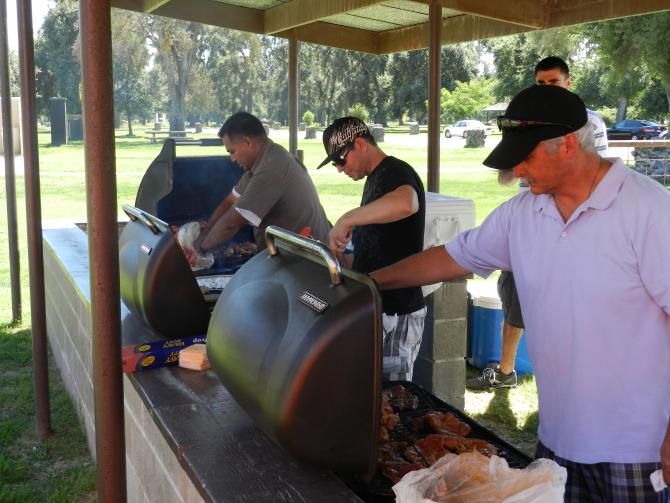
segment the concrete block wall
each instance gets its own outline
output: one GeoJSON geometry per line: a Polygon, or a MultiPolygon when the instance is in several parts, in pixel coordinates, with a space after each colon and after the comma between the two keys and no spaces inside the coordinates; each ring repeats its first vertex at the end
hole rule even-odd
{"type": "Polygon", "coordinates": [[[462,410],[464,406],[467,336],[467,292],[465,279],[444,283],[432,294],[425,299],[428,309],[420,352],[414,367],[413,380],[426,388],[442,400],[462,410]]]}
{"type": "MultiPolygon", "coordinates": [[[[76,405],[80,419],[85,428],[89,449],[95,459],[95,423],[92,372],[91,322],[87,238],[83,231],[74,226],[64,228],[44,230],[44,250],[47,332],[49,343],[66,389],[76,405]]],[[[203,500],[157,426],[143,401],[131,382],[131,378],[124,376],[124,408],[128,501],[132,503],[167,502],[199,503],[203,500]]]]}

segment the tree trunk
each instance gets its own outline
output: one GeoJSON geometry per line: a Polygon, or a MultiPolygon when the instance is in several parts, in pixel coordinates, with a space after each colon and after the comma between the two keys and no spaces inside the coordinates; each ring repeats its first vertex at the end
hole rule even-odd
{"type": "Polygon", "coordinates": [[[399,126],[403,126],[404,125],[403,118],[403,113],[400,113],[398,120],[399,124],[399,126]]]}
{"type": "Polygon", "coordinates": [[[670,89],[666,89],[665,91],[666,97],[668,104],[668,114],[667,121],[668,129],[670,129],[670,89]]]}
{"type": "Polygon", "coordinates": [[[624,120],[626,117],[628,101],[628,97],[624,96],[620,96],[618,99],[618,106],[617,111],[616,118],[615,122],[619,122],[620,120],[624,120]]]}
{"type": "Polygon", "coordinates": [[[128,124],[128,135],[129,137],[133,137],[132,124],[132,118],[131,113],[129,109],[127,109],[126,112],[128,124]]]}

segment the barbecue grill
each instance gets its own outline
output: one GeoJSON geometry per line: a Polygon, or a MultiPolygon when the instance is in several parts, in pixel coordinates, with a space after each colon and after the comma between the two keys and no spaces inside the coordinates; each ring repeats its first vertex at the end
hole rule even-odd
{"type": "MultiPolygon", "coordinates": [[[[381,304],[377,287],[371,278],[340,267],[332,253],[325,245],[270,225],[265,232],[268,248],[243,265],[223,291],[212,314],[208,330],[208,355],[214,369],[230,393],[269,436],[296,458],[309,464],[334,470],[353,485],[359,493],[382,498],[392,497],[391,482],[376,475],[382,387],[381,304]]],[[[466,418],[478,437],[493,443],[512,466],[524,466],[531,460],[470,419],[466,418]]],[[[421,407],[415,413],[428,410],[448,411],[465,418],[462,413],[411,383],[406,383],[420,394],[421,407]]]]}
{"type": "Polygon", "coordinates": [[[254,242],[252,226],[244,226],[231,240],[212,251],[216,261],[211,269],[192,272],[170,228],[194,220],[207,220],[243,174],[242,169],[227,156],[208,156],[176,157],[175,141],[168,138],[159,154],[150,165],[140,183],[134,206],[122,205],[129,219],[120,236],[120,278],[122,299],[131,312],[139,316],[151,328],[163,337],[170,338],[202,334],[206,332],[211,310],[220,292],[232,275],[249,257],[245,255],[229,255],[222,251],[235,243],[254,242]]]}

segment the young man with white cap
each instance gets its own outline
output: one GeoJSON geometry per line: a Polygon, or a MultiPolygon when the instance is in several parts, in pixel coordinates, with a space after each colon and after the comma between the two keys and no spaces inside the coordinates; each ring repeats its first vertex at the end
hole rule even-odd
{"type": "MultiPolygon", "coordinates": [[[[425,200],[423,184],[414,170],[405,162],[386,154],[380,149],[365,123],[356,117],[344,117],[335,120],[323,133],[323,143],[328,155],[317,169],[331,162],[342,172],[354,180],[366,179],[360,207],[348,211],[338,219],[329,235],[330,247],[345,260],[347,256],[342,254],[349,242],[353,242],[353,270],[364,273],[386,266],[422,250],[425,219],[425,200]]],[[[421,343],[426,309],[420,287],[382,291],[383,323],[383,373],[385,378],[392,380],[411,380],[414,364],[421,343]]]]}
{"type": "Polygon", "coordinates": [[[668,489],[656,494],[649,478],[660,467],[666,482],[670,482],[670,270],[664,265],[670,250],[670,220],[662,217],[670,212],[670,193],[662,185],[627,168],[620,159],[602,159],[596,152],[583,102],[575,94],[557,86],[533,86],[517,94],[498,121],[504,136],[483,164],[498,169],[512,169],[516,177],[527,179],[530,188],[496,208],[481,225],[460,235],[443,247],[437,247],[370,274],[383,289],[430,283],[462,277],[472,272],[485,276],[498,269],[513,271],[528,333],[527,347],[535,370],[539,404],[538,457],[550,457],[569,471],[564,501],[621,501],[668,502],[668,489]]]}

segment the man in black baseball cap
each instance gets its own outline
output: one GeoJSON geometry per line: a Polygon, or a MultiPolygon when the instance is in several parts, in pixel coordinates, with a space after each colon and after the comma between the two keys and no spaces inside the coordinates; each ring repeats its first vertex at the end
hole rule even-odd
{"type": "Polygon", "coordinates": [[[374,139],[367,125],[361,120],[355,117],[343,117],[337,119],[323,131],[323,143],[328,155],[317,168],[318,169],[331,162],[336,166],[343,166],[347,155],[353,146],[355,139],[359,137],[375,140],[374,139]]]}
{"type": "MultiPolygon", "coordinates": [[[[335,120],[323,133],[323,144],[328,155],[319,167],[332,162],[340,172],[345,174],[355,181],[366,178],[360,206],[346,212],[338,219],[329,234],[329,246],[347,266],[360,273],[367,273],[422,251],[425,217],[425,198],[423,185],[418,175],[409,164],[392,156],[388,156],[380,149],[366,124],[356,117],[343,117],[335,120]],[[349,264],[350,255],[343,253],[349,242],[353,243],[353,258],[349,264]]],[[[417,287],[382,292],[383,326],[383,376],[390,380],[411,380],[414,364],[421,343],[426,309],[421,289],[417,287]]]]}
{"type": "Polygon", "coordinates": [[[526,159],[540,142],[550,139],[560,137],[580,129],[587,123],[586,107],[581,99],[575,94],[561,87],[534,85],[520,92],[511,101],[504,115],[498,117],[498,126],[502,133],[502,139],[482,164],[497,169],[511,169],[526,159]]]}

